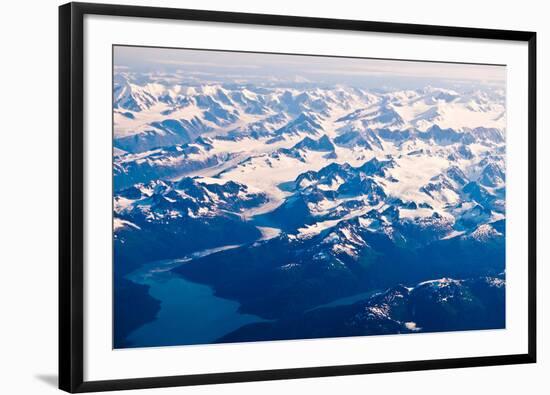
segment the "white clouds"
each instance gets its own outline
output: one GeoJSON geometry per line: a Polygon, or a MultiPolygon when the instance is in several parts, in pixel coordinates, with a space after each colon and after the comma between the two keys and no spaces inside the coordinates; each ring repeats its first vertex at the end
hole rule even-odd
{"type": "Polygon", "coordinates": [[[394,76],[426,78],[443,78],[452,80],[467,81],[482,81],[504,82],[505,78],[505,67],[501,66],[445,63],[441,63],[418,61],[411,61],[362,59],[360,60],[354,60],[353,64],[348,63],[343,67],[336,67],[306,70],[307,72],[317,74],[341,74],[371,76],[394,76]]]}
{"type": "MultiPolygon", "coordinates": [[[[165,69],[179,68],[187,73],[205,73],[222,77],[241,69],[246,77],[256,80],[278,78],[292,80],[305,80],[331,82],[363,82],[375,79],[387,83],[420,80],[446,81],[452,83],[491,85],[504,85],[506,77],[506,67],[501,65],[489,65],[446,63],[421,60],[395,60],[278,54],[184,49],[116,46],[115,51],[115,67],[126,67],[134,70],[159,72],[165,69]]],[[[433,60],[437,60],[436,53],[433,60]]]]}
{"type": "Polygon", "coordinates": [[[181,60],[159,59],[147,59],[146,62],[150,64],[172,65],[175,66],[193,66],[216,67],[230,68],[245,69],[257,69],[261,66],[250,64],[223,64],[211,62],[200,62],[181,60]]]}

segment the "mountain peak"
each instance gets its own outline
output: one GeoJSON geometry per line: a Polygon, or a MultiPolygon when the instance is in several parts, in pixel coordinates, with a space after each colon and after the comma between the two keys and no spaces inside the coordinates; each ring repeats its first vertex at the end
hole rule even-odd
{"type": "Polygon", "coordinates": [[[335,150],[335,148],[329,137],[327,135],[323,135],[322,137],[317,140],[315,140],[307,136],[298,143],[292,148],[297,149],[307,149],[315,151],[326,151],[331,152],[335,150]]]}

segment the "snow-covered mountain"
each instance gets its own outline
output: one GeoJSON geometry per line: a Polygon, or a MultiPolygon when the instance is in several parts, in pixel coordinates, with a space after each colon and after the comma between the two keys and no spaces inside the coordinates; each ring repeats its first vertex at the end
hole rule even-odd
{"type": "MultiPolygon", "coordinates": [[[[433,297],[460,299],[462,309],[466,293],[479,292],[478,281],[462,279],[499,276],[504,270],[506,168],[505,164],[506,116],[504,92],[493,88],[452,90],[428,86],[417,90],[371,90],[355,87],[296,84],[255,86],[239,84],[188,84],[119,72],[114,79],[114,155],[113,160],[115,257],[133,267],[149,261],[177,258],[197,251],[222,248],[175,269],[182,276],[213,287],[217,295],[240,301],[241,310],[279,321],[350,294],[377,289],[389,289],[386,293],[363,304],[348,320],[358,326],[373,321],[388,333],[414,332],[417,325],[436,328],[429,318],[396,317],[387,311],[399,293],[411,307],[433,297]],[[412,290],[397,284],[412,284],[412,290]],[[437,278],[438,283],[422,283],[437,278]]],[[[286,320],[275,325],[291,325],[286,320]]]]}
{"type": "Polygon", "coordinates": [[[232,132],[237,137],[256,133],[255,138],[277,131],[274,135],[308,132],[314,134],[322,128],[321,119],[333,121],[331,126],[347,127],[360,130],[385,128],[393,130],[417,129],[423,131],[435,124],[442,128],[463,131],[467,128],[483,127],[504,130],[506,121],[503,94],[499,91],[476,91],[458,93],[450,90],[430,88],[416,91],[401,91],[378,93],[356,88],[282,87],[223,85],[200,85],[194,86],[173,84],[167,85],[164,79],[140,84],[132,79],[132,74],[118,73],[114,81],[114,96],[115,146],[133,152],[165,145],[190,142],[198,135],[211,132],[222,135],[232,132]],[[143,140],[150,140],[149,146],[145,146],[143,140]],[[134,139],[136,145],[132,146],[130,136],[134,139]]]}
{"type": "Polygon", "coordinates": [[[233,342],[314,338],[436,332],[440,331],[478,329],[495,329],[504,327],[505,296],[504,281],[502,277],[483,277],[463,280],[443,278],[422,282],[411,287],[397,285],[372,295],[352,304],[327,304],[322,307],[309,310],[301,315],[273,322],[258,323],[246,325],[224,336],[219,342],[233,342]]]}

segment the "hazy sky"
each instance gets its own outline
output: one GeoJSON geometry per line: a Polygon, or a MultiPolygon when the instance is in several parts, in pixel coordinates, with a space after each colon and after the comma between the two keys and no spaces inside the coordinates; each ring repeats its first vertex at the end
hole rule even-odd
{"type": "Polygon", "coordinates": [[[428,85],[438,85],[451,86],[462,85],[473,86],[482,85],[504,87],[506,75],[506,66],[405,61],[308,56],[196,50],[115,46],[114,61],[115,70],[155,73],[174,73],[191,79],[225,82],[260,83],[271,83],[277,81],[311,82],[322,84],[343,84],[372,87],[381,89],[390,87],[414,89],[428,85]]]}

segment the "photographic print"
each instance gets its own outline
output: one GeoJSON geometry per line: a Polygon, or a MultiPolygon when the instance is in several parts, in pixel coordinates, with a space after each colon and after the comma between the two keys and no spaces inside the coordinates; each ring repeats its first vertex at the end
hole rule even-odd
{"type": "Polygon", "coordinates": [[[506,65],[260,53],[114,45],[113,50],[113,348],[150,347],[382,335],[396,335],[505,328],[506,146],[506,65]]]}

